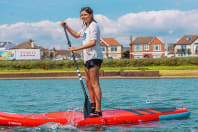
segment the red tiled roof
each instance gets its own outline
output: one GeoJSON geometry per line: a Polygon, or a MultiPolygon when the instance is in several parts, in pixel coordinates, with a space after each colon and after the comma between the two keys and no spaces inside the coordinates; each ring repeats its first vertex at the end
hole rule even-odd
{"type": "Polygon", "coordinates": [[[44,50],[44,48],[40,46],[38,46],[34,44],[34,47],[32,47],[31,42],[33,41],[29,40],[31,41],[26,41],[11,48],[12,49],[40,49],[44,50]]]}
{"type": "Polygon", "coordinates": [[[67,50],[56,50],[56,54],[59,55],[70,55],[70,52],[67,50]]]}
{"type": "Polygon", "coordinates": [[[106,46],[106,44],[104,43],[106,43],[110,46],[121,46],[121,45],[118,41],[113,38],[103,38],[100,40],[102,40],[100,44],[102,46],[106,46]]]}
{"type": "Polygon", "coordinates": [[[198,37],[198,35],[185,35],[179,40],[178,40],[176,44],[192,44],[198,37]],[[191,37],[191,40],[186,40],[187,37],[191,37]]]}
{"type": "MultiPolygon", "coordinates": [[[[68,50],[64,50],[60,49],[62,50],[55,50],[56,54],[56,56],[60,55],[61,56],[71,56],[71,52],[68,50]]],[[[81,56],[79,52],[78,54],[78,51],[74,51],[74,54],[76,57],[80,57],[81,56]]]]}
{"type": "Polygon", "coordinates": [[[134,44],[148,44],[156,37],[138,37],[131,43],[134,44]]]}
{"type": "Polygon", "coordinates": [[[106,46],[104,42],[101,41],[100,44],[100,46],[106,46]]]}

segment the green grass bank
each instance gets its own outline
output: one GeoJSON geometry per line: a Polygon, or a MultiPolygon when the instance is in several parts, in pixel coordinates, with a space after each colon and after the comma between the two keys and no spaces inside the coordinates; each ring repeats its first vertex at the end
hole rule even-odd
{"type": "MultiPolygon", "coordinates": [[[[124,71],[131,70],[129,71],[138,70],[158,70],[162,76],[171,76],[175,75],[182,76],[194,75],[198,75],[198,57],[181,57],[179,58],[168,58],[146,59],[104,59],[101,69],[101,70],[108,71],[115,71],[124,70],[124,71]]],[[[28,73],[34,73],[53,72],[63,72],[76,71],[75,67],[74,66],[73,60],[0,60],[0,73],[21,73],[19,72],[28,73]]],[[[83,60],[78,60],[77,62],[79,67],[82,72],[84,68],[83,64],[83,60]]]]}

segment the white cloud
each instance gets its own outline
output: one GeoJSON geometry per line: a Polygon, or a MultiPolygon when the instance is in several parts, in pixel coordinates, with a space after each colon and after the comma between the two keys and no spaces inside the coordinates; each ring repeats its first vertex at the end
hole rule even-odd
{"type": "Polygon", "coordinates": [[[95,15],[95,18],[96,20],[99,24],[101,28],[103,34],[107,35],[110,34],[116,34],[120,31],[119,30],[120,27],[118,22],[111,20],[105,16],[101,15],[95,15]]]}
{"type": "Polygon", "coordinates": [[[184,29],[189,31],[195,29],[193,28],[198,26],[196,22],[198,19],[198,10],[188,11],[185,12],[176,10],[166,10],[164,11],[154,11],[135,13],[130,13],[123,16],[118,19],[118,22],[122,24],[124,28],[123,27],[123,31],[131,30],[135,29],[136,31],[137,29],[144,30],[159,31],[164,30],[166,31],[176,29],[184,29]]]}
{"type": "MultiPolygon", "coordinates": [[[[121,44],[125,44],[128,46],[129,42],[129,38],[132,33],[133,37],[144,36],[157,36],[166,43],[172,43],[176,42],[178,38],[182,37],[185,34],[198,34],[198,10],[187,11],[169,10],[164,10],[162,11],[153,11],[134,13],[129,13],[122,16],[117,20],[112,20],[103,15],[99,14],[95,15],[95,19],[99,24],[101,28],[101,37],[113,37],[117,39],[121,44]]],[[[60,22],[45,21],[41,21],[36,23],[26,23],[22,22],[10,25],[0,25],[0,37],[1,41],[4,40],[9,40],[17,44],[27,40],[31,39],[35,40],[35,43],[44,47],[45,48],[50,48],[54,47],[59,48],[65,48],[66,43],[66,39],[64,33],[64,31],[60,25],[60,22]]],[[[64,21],[67,21],[68,25],[72,27],[75,31],[79,31],[82,25],[82,21],[78,18],[69,18],[64,21]]],[[[80,45],[80,40],[77,40],[70,36],[71,41],[74,46],[80,45]]]]}

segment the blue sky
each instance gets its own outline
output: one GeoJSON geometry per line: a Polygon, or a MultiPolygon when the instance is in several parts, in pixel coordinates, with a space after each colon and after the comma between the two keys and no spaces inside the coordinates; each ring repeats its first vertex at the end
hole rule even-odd
{"type": "Polygon", "coordinates": [[[79,17],[80,8],[85,6],[89,6],[93,8],[95,14],[103,14],[109,18],[114,20],[127,13],[134,12],[150,11],[155,10],[155,11],[164,10],[170,10],[170,9],[186,11],[187,10],[197,9],[198,1],[196,0],[0,0],[0,5],[1,19],[0,24],[13,24],[17,22],[36,22],[44,20],[57,21],[65,20],[65,18],[70,17],[79,17]]]}
{"type": "MultiPolygon", "coordinates": [[[[66,21],[77,31],[80,29],[81,25],[79,18],[79,12],[81,7],[89,6],[93,8],[95,16],[101,27],[102,33],[101,37],[113,37],[125,46],[128,46],[129,40],[129,36],[133,34],[133,38],[140,36],[157,36],[165,43],[174,43],[185,34],[198,34],[198,25],[196,24],[198,20],[198,7],[197,9],[198,1],[196,0],[127,0],[0,0],[0,41],[11,41],[17,44],[27,40],[31,38],[35,41],[37,45],[41,45],[45,48],[50,48],[54,47],[59,48],[65,48],[64,33],[59,25],[59,21],[66,21]]],[[[80,41],[75,39],[71,38],[74,46],[80,45],[80,41]]]]}

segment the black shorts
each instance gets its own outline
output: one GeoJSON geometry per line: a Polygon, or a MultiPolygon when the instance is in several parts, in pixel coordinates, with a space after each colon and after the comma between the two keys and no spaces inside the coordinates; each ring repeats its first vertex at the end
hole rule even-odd
{"type": "Polygon", "coordinates": [[[103,61],[104,60],[98,59],[93,59],[86,61],[87,62],[83,65],[88,69],[89,69],[95,66],[98,66],[100,68],[103,61]]]}

